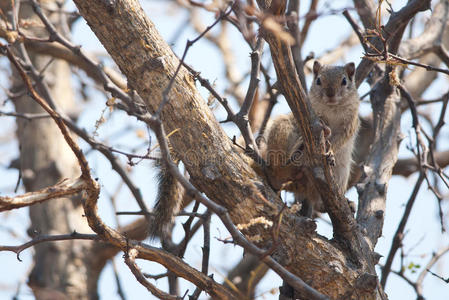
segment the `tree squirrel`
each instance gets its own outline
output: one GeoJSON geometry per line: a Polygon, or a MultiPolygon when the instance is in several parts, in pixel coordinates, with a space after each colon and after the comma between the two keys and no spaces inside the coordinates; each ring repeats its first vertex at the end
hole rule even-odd
{"type": "MultiPolygon", "coordinates": [[[[309,94],[310,103],[314,111],[321,120],[330,130],[330,141],[335,160],[334,176],[338,187],[338,192],[344,194],[346,190],[351,168],[351,158],[358,127],[358,110],[360,101],[354,79],[355,71],[355,63],[349,63],[342,67],[322,65],[316,60],[313,66],[313,81],[309,94]]],[[[293,192],[295,196],[295,200],[302,203],[301,214],[311,217],[313,210],[325,211],[318,193],[313,187],[301,170],[304,166],[302,137],[293,114],[289,113],[277,117],[269,122],[260,145],[261,154],[267,165],[265,172],[273,188],[279,190],[283,189],[293,192]]]]}
{"type": "MultiPolygon", "coordinates": [[[[170,236],[170,231],[176,215],[181,211],[183,199],[184,190],[180,183],[170,174],[161,158],[160,158],[155,161],[154,165],[157,171],[156,176],[158,189],[156,197],[155,205],[152,212],[153,222],[150,226],[150,237],[153,238],[157,236],[161,238],[162,241],[170,236]]],[[[172,155],[172,158],[175,163],[179,162],[175,155],[172,155]]],[[[170,154],[173,154],[172,150],[170,154]]]]}
{"type": "MultiPolygon", "coordinates": [[[[348,63],[343,67],[322,65],[316,60],[313,67],[314,78],[309,94],[311,105],[316,114],[330,130],[330,136],[329,140],[335,157],[335,170],[334,174],[340,193],[345,193],[351,167],[351,157],[358,126],[358,118],[359,98],[354,80],[355,76],[355,63],[348,63]]],[[[274,119],[269,121],[260,146],[261,154],[267,165],[265,172],[255,166],[254,169],[261,175],[267,175],[272,187],[278,190],[283,189],[294,192],[296,200],[302,203],[301,214],[311,217],[313,210],[325,212],[318,193],[302,174],[304,163],[302,153],[303,148],[301,135],[294,116],[291,114],[281,115],[274,119]]],[[[151,226],[150,232],[153,237],[157,235],[163,238],[167,236],[175,215],[183,208],[183,190],[179,183],[165,169],[162,162],[157,162],[159,186],[155,206],[153,210],[154,222],[151,226]]]]}

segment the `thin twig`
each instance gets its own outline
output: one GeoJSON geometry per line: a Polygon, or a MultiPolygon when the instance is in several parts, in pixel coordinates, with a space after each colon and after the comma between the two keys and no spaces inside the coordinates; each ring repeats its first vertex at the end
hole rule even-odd
{"type": "Polygon", "coordinates": [[[347,20],[350,24],[357,36],[363,48],[366,53],[369,51],[366,42],[366,38],[364,37],[362,32],[360,28],[352,17],[346,9],[343,13],[343,14],[347,20]]]}
{"type": "Polygon", "coordinates": [[[21,252],[30,247],[43,243],[53,241],[75,240],[79,239],[84,240],[90,240],[101,241],[100,237],[95,234],[83,234],[75,232],[69,234],[53,235],[39,235],[35,237],[31,240],[21,245],[15,246],[0,246],[0,251],[9,251],[13,252],[17,254],[17,259],[21,262],[20,256],[21,252]]]}
{"type": "Polygon", "coordinates": [[[191,227],[193,220],[196,216],[200,203],[196,201],[192,210],[192,213],[187,220],[183,225],[184,233],[185,231],[184,239],[179,243],[178,248],[179,249],[177,255],[180,257],[184,257],[185,252],[189,241],[192,236],[191,227]]]}
{"type": "MultiPolygon", "coordinates": [[[[202,262],[202,268],[201,270],[203,274],[207,275],[208,273],[209,262],[210,250],[210,217],[211,219],[210,213],[205,220],[204,223],[203,227],[204,231],[203,236],[203,247],[202,249],[203,253],[202,262]]],[[[190,300],[197,300],[200,295],[202,291],[203,290],[198,287],[197,287],[194,292],[192,296],[188,298],[190,298],[190,300]]]]}
{"type": "Polygon", "coordinates": [[[119,296],[121,300],[126,300],[126,298],[122,285],[120,278],[114,258],[112,258],[111,261],[112,268],[114,275],[115,280],[117,287],[117,293],[119,296]]]}
{"type": "Polygon", "coordinates": [[[404,230],[412,209],[414,203],[417,197],[418,192],[425,177],[422,170],[418,179],[415,184],[414,188],[410,197],[406,205],[403,215],[395,233],[391,247],[388,256],[387,256],[384,268],[382,269],[382,273],[380,282],[382,287],[385,288],[386,281],[392,266],[393,260],[397,250],[398,250],[402,243],[403,235],[404,230]]]}
{"type": "Polygon", "coordinates": [[[317,8],[318,0],[311,0],[310,3],[309,10],[305,16],[305,21],[303,25],[303,27],[300,34],[299,46],[299,50],[301,50],[306,39],[311,25],[313,21],[317,18],[317,8]]]}
{"type": "MultiPolygon", "coordinates": [[[[96,77],[100,79],[103,84],[105,90],[111,92],[112,96],[113,96],[122,100],[126,103],[129,104],[133,103],[133,99],[125,92],[121,89],[117,87],[105,73],[101,64],[97,63],[87,56],[80,46],[75,46],[68,40],[58,32],[54,26],[43,12],[39,4],[36,0],[29,0],[32,6],[34,11],[39,18],[44,23],[45,27],[49,34],[48,42],[51,42],[55,41],[61,44],[78,56],[86,63],[96,72],[96,77]]],[[[25,37],[29,39],[31,38],[25,37]]]]}
{"type": "Polygon", "coordinates": [[[29,121],[37,119],[42,119],[49,118],[51,117],[47,114],[49,113],[22,113],[10,112],[6,112],[0,111],[0,116],[8,116],[20,118],[24,119],[28,121],[29,121]]]}
{"type": "Polygon", "coordinates": [[[449,70],[436,67],[426,64],[424,64],[403,58],[398,55],[397,55],[390,53],[389,52],[389,57],[393,58],[393,62],[395,60],[399,62],[404,64],[417,66],[425,69],[428,71],[434,71],[446,74],[447,75],[449,75],[449,70]]]}
{"type": "MultiPolygon", "coordinates": [[[[114,156],[112,152],[115,152],[126,155],[130,159],[131,154],[122,152],[113,148],[103,144],[97,141],[88,135],[85,131],[81,129],[68,118],[63,118],[64,123],[74,132],[86,142],[94,149],[100,152],[108,160],[112,167],[122,179],[134,197],[142,212],[147,212],[149,211],[146,205],[140,190],[132,181],[125,169],[120,163],[116,157],[114,156]]],[[[147,221],[150,221],[149,216],[145,214],[147,221]]],[[[144,158],[150,158],[147,154],[144,158]]]]}

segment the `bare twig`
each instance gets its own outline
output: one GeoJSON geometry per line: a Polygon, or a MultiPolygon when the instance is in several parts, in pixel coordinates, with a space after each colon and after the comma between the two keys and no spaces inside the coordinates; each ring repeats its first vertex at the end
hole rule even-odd
{"type": "Polygon", "coordinates": [[[380,283],[384,288],[393,262],[394,257],[398,248],[402,245],[402,241],[405,227],[418,193],[425,176],[423,172],[421,171],[420,175],[417,181],[410,197],[406,205],[405,210],[402,217],[394,236],[392,244],[384,266],[382,269],[382,273],[380,283]]]}
{"type": "MultiPolygon", "coordinates": [[[[288,9],[286,13],[287,19],[287,26],[290,34],[294,37],[295,41],[291,48],[293,59],[295,63],[297,73],[303,86],[306,91],[307,89],[304,71],[304,62],[301,55],[302,47],[310,25],[312,19],[316,18],[316,15],[310,18],[307,18],[306,21],[308,24],[307,29],[305,25],[302,32],[299,29],[299,1],[297,0],[289,1],[288,9]]],[[[314,13],[317,14],[314,7],[318,1],[313,0],[315,1],[311,1],[310,10],[314,9],[314,13]]],[[[311,11],[308,12],[311,13],[311,11]]]]}
{"type": "MultiPolygon", "coordinates": [[[[203,250],[202,267],[202,273],[206,275],[208,274],[209,261],[210,251],[210,215],[208,215],[207,218],[204,223],[203,227],[204,231],[203,236],[204,234],[203,239],[204,240],[203,245],[202,252],[203,250]]],[[[190,298],[190,299],[195,300],[199,297],[201,293],[201,289],[197,288],[196,288],[194,293],[193,294],[190,298]]]]}
{"type": "Polygon", "coordinates": [[[121,300],[126,300],[126,298],[122,285],[117,268],[115,261],[115,259],[111,259],[111,263],[117,287],[117,293],[119,296],[121,300]]]}
{"type": "MultiPolygon", "coordinates": [[[[403,58],[399,56],[394,54],[388,53],[388,57],[385,61],[383,56],[381,60],[377,61],[380,62],[386,61],[388,63],[395,64],[399,64],[399,63],[407,65],[412,65],[420,67],[425,69],[428,71],[434,71],[442,73],[449,75],[449,70],[436,67],[426,64],[424,64],[403,58]]],[[[373,55],[367,55],[370,57],[375,58],[381,55],[371,54],[373,55]]]]}
{"type": "Polygon", "coordinates": [[[313,21],[317,18],[317,8],[318,0],[311,0],[310,3],[309,11],[307,13],[305,17],[305,21],[302,29],[300,35],[299,45],[298,45],[300,50],[301,50],[306,39],[311,25],[313,21]]]}
{"type": "Polygon", "coordinates": [[[92,60],[89,56],[85,54],[81,47],[75,46],[72,43],[59,33],[43,12],[39,4],[36,0],[30,0],[32,5],[33,9],[38,16],[44,24],[49,34],[48,42],[53,42],[55,41],[61,44],[71,51],[76,55],[79,56],[83,63],[87,64],[90,68],[94,75],[93,76],[102,82],[105,90],[110,92],[113,96],[118,98],[129,104],[133,102],[133,99],[120,88],[118,88],[104,72],[102,66],[98,63],[92,60]]]}
{"type": "Polygon", "coordinates": [[[9,251],[13,252],[17,254],[17,259],[21,262],[20,256],[21,252],[28,248],[36,245],[42,243],[53,241],[76,240],[82,239],[83,240],[90,240],[101,241],[98,235],[94,234],[83,234],[75,232],[70,234],[52,235],[39,235],[35,237],[31,240],[21,245],[17,246],[0,246],[0,251],[9,251]]]}
{"type": "Polygon", "coordinates": [[[405,280],[415,291],[417,295],[417,300],[421,300],[425,299],[423,295],[423,283],[425,276],[429,273],[438,278],[449,284],[449,278],[445,279],[429,270],[443,255],[449,252],[449,247],[444,247],[437,252],[432,255],[432,257],[420,273],[416,281],[412,281],[409,277],[404,274],[403,268],[400,269],[400,271],[391,270],[391,272],[395,274],[405,280]]]}
{"type": "Polygon", "coordinates": [[[192,231],[191,225],[198,209],[200,204],[199,202],[195,202],[192,212],[194,213],[192,214],[191,214],[187,220],[183,225],[184,230],[185,232],[184,239],[179,243],[178,248],[179,248],[178,252],[178,256],[180,257],[184,257],[185,252],[187,248],[187,245],[190,239],[193,235],[194,231],[192,231]]]}
{"type": "Polygon", "coordinates": [[[50,118],[51,117],[47,114],[49,113],[34,113],[36,114],[30,113],[22,113],[8,112],[4,112],[0,111],[0,116],[9,116],[13,117],[22,118],[28,120],[28,121],[38,119],[50,118]]]}
{"type": "Polygon", "coordinates": [[[52,186],[36,191],[13,197],[0,196],[0,211],[6,211],[14,209],[28,206],[46,201],[57,198],[66,197],[71,196],[80,192],[87,189],[88,185],[83,178],[78,178],[73,180],[65,179],[59,182],[52,186]]]}
{"type": "MultiPolygon", "coordinates": [[[[436,253],[434,253],[422,272],[420,273],[416,282],[417,286],[422,286],[422,284],[426,275],[426,271],[432,273],[430,274],[435,275],[430,270],[439,260],[442,256],[449,252],[449,246],[446,246],[441,249],[436,253]]],[[[449,283],[449,279],[447,279],[443,280],[447,283],[449,283]]]]}
{"type": "Polygon", "coordinates": [[[366,40],[362,33],[360,28],[357,24],[356,22],[351,16],[347,10],[346,9],[343,13],[343,14],[350,24],[360,41],[362,46],[363,47],[365,52],[368,52],[368,47],[366,44],[366,40]]]}
{"type": "Polygon", "coordinates": [[[449,277],[447,278],[445,278],[435,273],[428,269],[427,270],[430,274],[443,281],[446,283],[449,283],[449,277]]]}
{"type": "Polygon", "coordinates": [[[252,133],[248,118],[248,114],[254,100],[254,96],[258,87],[259,80],[260,62],[261,52],[262,52],[264,41],[260,38],[258,38],[255,50],[251,54],[251,58],[252,64],[250,81],[246,96],[243,104],[239,112],[235,116],[230,116],[234,122],[239,128],[245,140],[247,148],[252,147],[251,151],[254,151],[257,159],[261,160],[261,158],[259,150],[252,133]]]}
{"type": "MultiPolygon", "coordinates": [[[[203,226],[205,219],[210,212],[208,210],[206,213],[202,215],[194,225],[190,228],[185,228],[186,232],[184,237],[182,241],[178,244],[177,248],[179,249],[178,252],[178,257],[183,257],[184,254],[186,250],[188,242],[199,229],[203,226]]],[[[193,217],[193,216],[194,215],[190,216],[193,217]]]]}
{"type": "MultiPolygon", "coordinates": [[[[74,132],[85,141],[94,149],[95,149],[101,153],[107,158],[110,163],[112,167],[122,179],[131,192],[139,206],[142,212],[147,212],[149,211],[144,201],[140,190],[132,181],[126,171],[113,154],[112,152],[117,152],[126,155],[129,160],[131,156],[136,157],[129,153],[125,153],[121,151],[112,148],[101,143],[96,141],[83,130],[81,129],[68,118],[63,118],[65,124],[74,132]]],[[[139,157],[142,158],[149,158],[149,155],[139,157]]],[[[146,213],[145,216],[149,222],[149,217],[146,213]]]]}

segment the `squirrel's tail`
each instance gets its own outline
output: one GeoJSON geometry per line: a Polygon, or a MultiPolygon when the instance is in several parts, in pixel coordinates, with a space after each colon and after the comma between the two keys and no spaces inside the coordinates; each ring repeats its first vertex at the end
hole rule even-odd
{"type": "Polygon", "coordinates": [[[184,190],[180,183],[173,177],[167,169],[162,159],[158,159],[154,164],[157,170],[158,191],[156,198],[156,202],[152,212],[154,221],[150,226],[150,236],[154,237],[158,236],[162,238],[169,234],[174,221],[174,217],[179,213],[182,208],[184,190]]]}

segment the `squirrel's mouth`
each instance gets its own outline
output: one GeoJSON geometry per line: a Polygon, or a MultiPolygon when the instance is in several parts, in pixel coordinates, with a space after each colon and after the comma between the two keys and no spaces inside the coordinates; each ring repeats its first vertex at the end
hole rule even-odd
{"type": "Polygon", "coordinates": [[[332,105],[334,105],[338,103],[338,101],[336,97],[334,96],[330,97],[327,97],[327,104],[332,105]]]}

